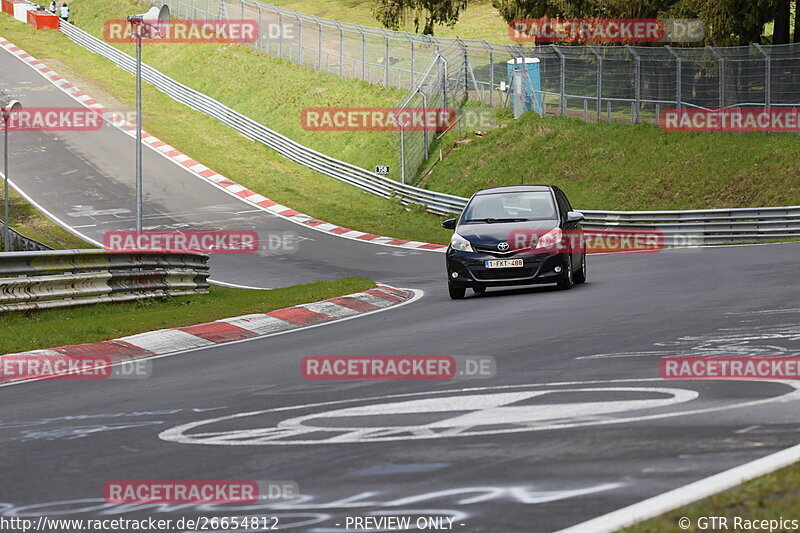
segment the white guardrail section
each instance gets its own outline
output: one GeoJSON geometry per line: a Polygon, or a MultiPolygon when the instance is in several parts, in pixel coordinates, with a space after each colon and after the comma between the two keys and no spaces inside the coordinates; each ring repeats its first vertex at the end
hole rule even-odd
{"type": "MultiPolygon", "coordinates": [[[[14,251],[39,251],[50,250],[50,247],[26,236],[16,231],[12,228],[9,228],[10,238],[10,248],[14,251]]],[[[0,220],[0,244],[3,243],[5,224],[0,220]]],[[[1,251],[4,247],[0,246],[1,251]]]]}
{"type": "Polygon", "coordinates": [[[207,293],[209,271],[208,256],[199,254],[141,253],[107,253],[102,250],[61,250],[55,251],[20,252],[0,253],[0,311],[15,311],[75,306],[105,302],[115,302],[157,297],[207,293]]]}
{"type": "MultiPolygon", "coordinates": [[[[318,152],[302,145],[239,113],[214,99],[183,85],[144,63],[142,69],[143,79],[174,99],[231,127],[246,137],[270,147],[287,158],[323,174],[384,198],[396,198],[404,205],[423,205],[431,213],[443,215],[460,212],[466,206],[467,198],[428,190],[401,183],[318,152]]],[[[590,229],[649,229],[664,232],[666,245],[735,243],[800,238],[800,206],[785,207],[673,211],[607,211],[585,210],[586,221],[583,226],[590,229]]],[[[131,73],[135,73],[135,59],[101,40],[70,24],[61,22],[60,30],[78,44],[112,61],[119,67],[131,73]]]]}

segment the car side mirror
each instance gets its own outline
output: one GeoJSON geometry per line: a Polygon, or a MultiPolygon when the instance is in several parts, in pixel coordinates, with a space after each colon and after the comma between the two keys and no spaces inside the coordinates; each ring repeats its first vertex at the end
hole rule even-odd
{"type": "Polygon", "coordinates": [[[571,211],[567,213],[567,222],[570,223],[575,223],[583,221],[585,217],[582,213],[575,211],[571,211]]]}
{"type": "Polygon", "coordinates": [[[451,218],[446,220],[441,224],[443,228],[451,230],[455,230],[456,226],[456,220],[455,218],[451,218]]]}

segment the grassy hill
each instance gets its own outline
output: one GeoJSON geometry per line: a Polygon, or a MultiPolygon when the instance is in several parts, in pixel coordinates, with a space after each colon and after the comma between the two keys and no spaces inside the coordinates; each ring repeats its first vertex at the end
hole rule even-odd
{"type": "MultiPolygon", "coordinates": [[[[428,188],[467,196],[482,187],[504,184],[543,182],[561,185],[579,209],[667,209],[800,204],[800,166],[795,157],[799,139],[790,135],[666,133],[652,126],[615,123],[585,124],[572,118],[539,118],[532,114],[515,121],[503,110],[500,127],[481,137],[471,135],[462,140],[421,183],[428,188]]],[[[394,106],[400,92],[327,75],[277,59],[244,46],[149,44],[144,46],[144,60],[191,87],[198,89],[312,148],[368,168],[394,157],[396,136],[393,132],[312,132],[301,129],[298,117],[302,108],[327,105],[394,106]]],[[[195,159],[250,188],[284,204],[324,220],[363,231],[417,240],[446,242],[450,233],[438,227],[439,218],[398,206],[302,167],[210,118],[189,109],[145,84],[145,128],[195,159]]],[[[133,103],[133,77],[55,32],[38,32],[0,13],[0,34],[27,49],[116,111],[130,111],[133,103]]],[[[127,0],[73,0],[76,24],[100,36],[103,21],[143,11],[146,5],[127,0]]],[[[131,45],[119,45],[130,52],[131,45]]]]}
{"type": "Polygon", "coordinates": [[[586,209],[629,210],[713,208],[800,205],[800,161],[796,156],[800,143],[796,135],[784,134],[667,133],[654,126],[617,123],[584,123],[577,119],[557,117],[541,118],[532,112],[515,121],[507,116],[501,123],[505,125],[479,137],[472,135],[457,145],[422,183],[428,188],[466,196],[480,188],[525,183],[556,184],[563,188],[575,206],[586,209]]]}

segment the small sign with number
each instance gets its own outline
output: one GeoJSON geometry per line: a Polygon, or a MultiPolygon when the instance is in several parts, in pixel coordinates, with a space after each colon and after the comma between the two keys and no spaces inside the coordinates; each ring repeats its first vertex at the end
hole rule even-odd
{"type": "Polygon", "coordinates": [[[389,166],[383,165],[378,165],[375,167],[375,171],[377,174],[384,175],[388,175],[389,173],[389,166]]]}

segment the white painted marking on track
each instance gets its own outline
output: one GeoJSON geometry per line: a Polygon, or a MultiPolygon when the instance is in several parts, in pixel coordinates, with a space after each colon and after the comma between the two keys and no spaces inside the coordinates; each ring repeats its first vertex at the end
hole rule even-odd
{"type": "MultiPolygon", "coordinates": [[[[788,396],[800,398],[800,383],[777,381],[794,389],[782,396],[725,405],[613,418],[608,413],[637,409],[637,405],[627,406],[610,402],[609,411],[587,406],[577,417],[561,419],[534,414],[546,410],[529,407],[515,412],[489,407],[492,402],[504,403],[502,394],[513,389],[550,388],[548,392],[557,392],[551,388],[559,384],[539,384],[511,385],[393,395],[310,404],[247,412],[189,423],[162,432],[159,437],[168,441],[188,444],[241,445],[292,445],[412,440],[539,431],[617,424],[717,412],[769,403],[788,396]],[[384,423],[386,416],[451,411],[477,410],[488,411],[477,416],[470,412],[464,416],[474,416],[459,426],[452,417],[446,417],[443,426],[441,421],[415,426],[334,427],[330,422],[310,427],[301,423],[312,419],[372,416],[375,424],[384,423]],[[263,427],[240,430],[187,434],[192,430],[215,423],[281,412],[359,403],[382,402],[368,407],[320,412],[298,418],[291,418],[263,427]],[[508,424],[512,427],[470,431],[471,424],[508,424]],[[467,395],[461,394],[451,401],[445,394],[468,393],[480,396],[471,404],[467,395]],[[426,395],[438,400],[398,402],[399,398],[418,398],[426,395]],[[295,439],[295,436],[317,434],[316,440],[295,439]],[[337,431],[332,437],[325,439],[318,436],[327,431],[337,431]],[[441,403],[441,409],[434,408],[441,403]]],[[[641,409],[663,407],[697,398],[697,392],[688,390],[633,387],[619,387],[612,389],[618,391],[659,392],[673,395],[674,399],[663,404],[639,405],[641,409]]],[[[602,380],[591,382],[575,382],[574,384],[642,382],[651,380],[602,380]]],[[[563,416],[569,417],[569,409],[562,409],[563,416]]],[[[586,390],[603,391],[603,387],[586,390]]]]}
{"type": "Polygon", "coordinates": [[[213,280],[209,278],[208,281],[209,283],[213,283],[221,286],[235,288],[243,289],[260,290],[272,290],[272,288],[264,287],[257,287],[227,282],[223,282],[218,280],[213,280]]]}

